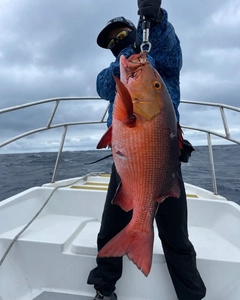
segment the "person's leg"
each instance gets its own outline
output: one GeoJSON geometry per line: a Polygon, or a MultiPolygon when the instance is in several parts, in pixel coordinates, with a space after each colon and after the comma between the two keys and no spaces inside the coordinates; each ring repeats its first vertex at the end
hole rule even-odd
{"type": "MultiPolygon", "coordinates": [[[[113,163],[111,176],[108,190],[105,204],[102,216],[102,220],[100,229],[97,240],[98,247],[98,251],[111,239],[118,233],[128,224],[131,219],[132,215],[132,211],[128,212],[123,211],[118,205],[113,205],[111,202],[116,192],[118,186],[121,180],[119,176],[116,171],[115,165],[113,163]]],[[[87,282],[89,284],[94,284],[95,290],[100,292],[103,296],[110,296],[114,292],[116,283],[122,274],[122,257],[111,257],[107,258],[96,258],[97,267],[92,270],[89,275],[87,282]]]]}
{"type": "Polygon", "coordinates": [[[180,169],[179,172],[179,181],[181,192],[180,198],[168,197],[164,202],[160,204],[156,216],[156,221],[158,230],[170,275],[172,279],[175,290],[179,300],[199,300],[204,298],[206,293],[206,288],[197,269],[196,262],[196,253],[193,246],[189,240],[188,236],[187,219],[187,207],[186,194],[180,169]]]}

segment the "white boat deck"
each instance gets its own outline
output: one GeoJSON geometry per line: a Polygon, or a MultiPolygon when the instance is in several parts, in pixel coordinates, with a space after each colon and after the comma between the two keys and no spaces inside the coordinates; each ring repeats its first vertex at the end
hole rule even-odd
{"type": "MultiPolygon", "coordinates": [[[[70,180],[31,189],[13,197],[0,204],[0,218],[6,226],[0,229],[0,257],[2,255],[15,236],[29,221],[37,212],[49,196],[55,186],[70,183],[69,187],[60,188],[55,191],[50,200],[40,215],[20,237],[11,250],[6,260],[0,268],[0,288],[2,299],[35,300],[68,300],[85,300],[92,299],[93,288],[87,285],[86,281],[89,271],[94,267],[97,250],[96,240],[99,229],[103,204],[105,200],[108,177],[97,176],[89,178],[88,182],[82,181],[70,180]],[[18,288],[18,295],[15,299],[10,290],[1,292],[5,285],[14,291],[22,281],[22,290],[18,288]],[[30,293],[30,298],[25,297],[30,293]]],[[[186,184],[188,199],[189,221],[189,230],[190,238],[197,252],[197,264],[203,278],[207,283],[208,295],[206,299],[222,300],[236,288],[240,289],[239,283],[240,273],[240,211],[239,206],[235,204],[204,190],[186,184]]],[[[152,269],[149,276],[145,278],[132,262],[124,257],[124,273],[129,275],[122,277],[118,284],[117,291],[122,300],[139,299],[159,299],[158,289],[151,289],[151,297],[145,298],[149,293],[149,288],[154,277],[160,278],[159,289],[162,285],[161,298],[167,300],[177,300],[173,288],[167,269],[160,241],[155,230],[154,252],[152,269]],[[134,276],[134,282],[129,282],[129,277],[134,276]]],[[[239,300],[239,298],[226,298],[232,300],[239,300]]]]}
{"type": "Polygon", "coordinates": [[[44,292],[32,300],[92,300],[93,298],[94,297],[88,296],[84,296],[74,295],[62,293],[46,292],[44,292]]]}
{"type": "MultiPolygon", "coordinates": [[[[100,221],[93,218],[88,218],[73,216],[68,216],[53,214],[49,214],[39,218],[19,237],[17,244],[19,245],[31,244],[31,247],[41,247],[41,245],[56,253],[64,253],[68,254],[72,252],[74,254],[90,255],[97,256],[97,250],[96,240],[100,225],[100,221]]],[[[193,226],[189,225],[189,231],[190,239],[194,245],[198,255],[198,259],[209,259],[218,261],[235,262],[240,262],[240,245],[233,244],[228,236],[224,236],[221,231],[217,231],[217,225],[211,228],[207,228],[200,226],[193,226]]],[[[157,235],[157,230],[155,230],[154,252],[153,261],[165,261],[161,244],[157,235]]],[[[22,225],[0,235],[0,240],[6,244],[8,244],[22,229],[25,225],[22,225]]]]}

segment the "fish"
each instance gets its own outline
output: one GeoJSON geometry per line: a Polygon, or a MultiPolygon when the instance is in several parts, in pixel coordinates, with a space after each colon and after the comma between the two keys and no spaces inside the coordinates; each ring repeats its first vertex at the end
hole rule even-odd
{"type": "Polygon", "coordinates": [[[132,218],[128,225],[107,243],[98,253],[98,257],[119,257],[125,255],[147,276],[151,270],[154,238],[154,220],[159,204],[169,196],[180,198],[180,189],[178,179],[179,155],[183,138],[181,129],[177,122],[172,101],[164,82],[160,75],[148,60],[146,51],[138,54],[134,54],[127,59],[123,54],[120,58],[120,79],[114,76],[116,83],[116,95],[114,101],[113,117],[112,124],[97,144],[97,149],[111,147],[116,170],[121,178],[121,182],[112,201],[113,205],[119,205],[125,212],[133,210],[132,218]]]}

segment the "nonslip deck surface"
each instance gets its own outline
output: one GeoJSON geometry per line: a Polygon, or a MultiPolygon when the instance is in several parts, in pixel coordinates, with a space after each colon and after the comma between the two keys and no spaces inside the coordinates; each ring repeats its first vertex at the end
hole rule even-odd
{"type": "MultiPolygon", "coordinates": [[[[88,181],[90,182],[86,182],[83,184],[79,184],[81,185],[76,184],[71,186],[71,189],[85,190],[94,191],[107,191],[108,189],[108,183],[104,182],[92,182],[88,181]]],[[[188,193],[187,191],[187,198],[198,198],[198,195],[197,195],[193,193],[188,193]]]]}
{"type": "Polygon", "coordinates": [[[77,295],[73,295],[61,293],[48,292],[44,292],[32,300],[92,300],[93,298],[94,297],[81,296],[77,295]]]}

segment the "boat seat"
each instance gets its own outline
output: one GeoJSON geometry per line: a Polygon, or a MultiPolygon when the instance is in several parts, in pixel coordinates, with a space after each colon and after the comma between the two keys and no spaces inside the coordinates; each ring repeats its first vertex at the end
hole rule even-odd
{"type": "MultiPolygon", "coordinates": [[[[217,261],[235,261],[240,262],[240,250],[237,246],[233,244],[216,231],[212,229],[198,226],[189,226],[189,234],[191,242],[192,242],[197,253],[197,257],[200,259],[204,259],[208,260],[211,259],[217,261]]],[[[90,255],[97,256],[97,235],[99,231],[100,227],[100,222],[94,221],[86,224],[83,229],[72,243],[71,250],[73,253],[86,255],[90,255]]],[[[158,232],[155,225],[154,237],[153,261],[165,261],[165,259],[161,243],[158,236],[158,232]]]]}
{"type": "Polygon", "coordinates": [[[228,240],[219,232],[214,229],[195,226],[189,226],[189,236],[192,243],[197,253],[197,257],[201,259],[220,261],[230,262],[234,261],[240,263],[240,251],[239,247],[228,240]]]}
{"type": "MultiPolygon", "coordinates": [[[[64,246],[69,240],[74,239],[75,236],[78,235],[82,228],[84,227],[85,223],[96,219],[84,217],[61,215],[53,214],[49,214],[42,217],[36,219],[20,237],[19,237],[17,242],[45,243],[47,245],[51,244],[51,247],[56,247],[56,251],[64,251],[64,246]]],[[[0,241],[5,242],[9,244],[12,239],[19,233],[26,224],[22,225],[24,226],[20,226],[4,233],[0,235],[0,241]]]]}
{"type": "MultiPolygon", "coordinates": [[[[100,222],[96,221],[92,222],[87,223],[76,239],[72,242],[72,246],[71,249],[73,253],[87,255],[91,255],[96,256],[97,254],[97,235],[99,231],[100,227],[100,222]]],[[[158,234],[156,229],[155,231],[154,246],[153,261],[164,261],[165,263],[165,258],[164,256],[162,247],[157,234],[158,234]]]]}

